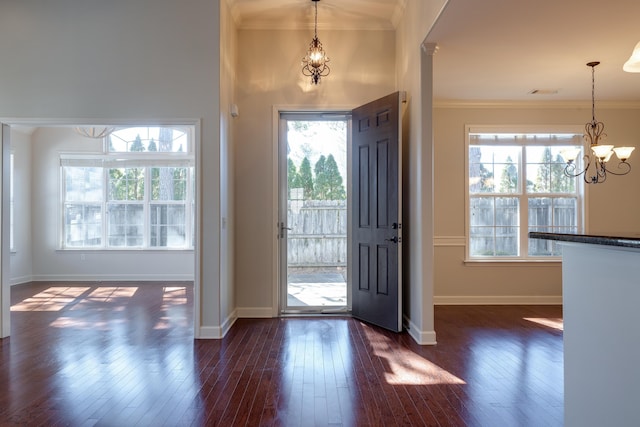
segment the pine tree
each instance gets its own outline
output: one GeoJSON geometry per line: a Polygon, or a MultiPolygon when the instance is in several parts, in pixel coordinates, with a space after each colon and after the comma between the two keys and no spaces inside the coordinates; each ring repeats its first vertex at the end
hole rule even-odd
{"type": "Polygon", "coordinates": [[[315,176],[314,187],[314,198],[317,200],[327,200],[328,182],[326,172],[326,159],[324,155],[321,155],[314,167],[315,176]]]}
{"type": "Polygon", "coordinates": [[[500,182],[499,191],[505,193],[513,193],[517,191],[518,187],[518,175],[517,168],[510,156],[508,156],[503,171],[500,182]]]}
{"type": "Polygon", "coordinates": [[[154,139],[155,138],[152,138],[149,143],[148,147],[148,151],[151,152],[157,152],[158,150],[157,145],[154,139]]]}
{"type": "Polygon", "coordinates": [[[338,169],[338,166],[333,155],[330,153],[326,160],[324,173],[325,173],[327,188],[326,199],[331,200],[344,200],[346,197],[346,193],[343,184],[343,179],[338,169]]]}
{"type": "Polygon", "coordinates": [[[550,186],[551,172],[551,151],[550,147],[545,147],[542,157],[538,166],[536,177],[533,189],[534,192],[550,192],[551,190],[550,186]]]}
{"type": "Polygon", "coordinates": [[[314,185],[312,172],[310,163],[309,158],[305,156],[301,163],[299,170],[300,181],[300,185],[303,189],[304,199],[307,200],[311,200],[314,195],[314,185]]]}
{"type": "Polygon", "coordinates": [[[133,152],[141,152],[145,150],[141,140],[140,135],[137,135],[133,143],[130,148],[130,151],[133,152]]]}
{"type": "Polygon", "coordinates": [[[296,188],[301,188],[301,179],[296,167],[292,159],[288,157],[287,162],[287,170],[288,194],[288,198],[292,197],[291,196],[291,189],[296,188]]]}

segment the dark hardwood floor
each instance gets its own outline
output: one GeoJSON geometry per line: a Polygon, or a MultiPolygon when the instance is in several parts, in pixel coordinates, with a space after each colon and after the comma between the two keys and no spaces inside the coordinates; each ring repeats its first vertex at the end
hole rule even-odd
{"type": "Polygon", "coordinates": [[[397,426],[562,426],[563,414],[563,359],[561,306],[437,306],[436,313],[437,346],[418,346],[406,333],[394,334],[346,317],[239,319],[224,340],[193,340],[191,283],[104,283],[34,283],[12,287],[12,336],[0,341],[0,426],[206,426],[397,426]]]}

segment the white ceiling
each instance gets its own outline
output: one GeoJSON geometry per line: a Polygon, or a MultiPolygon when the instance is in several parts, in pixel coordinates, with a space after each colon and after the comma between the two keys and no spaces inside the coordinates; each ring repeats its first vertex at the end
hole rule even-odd
{"type": "Polygon", "coordinates": [[[640,38],[640,0],[451,0],[426,40],[438,43],[439,48],[434,59],[434,90],[436,99],[444,100],[569,101],[589,100],[591,96],[591,68],[585,64],[593,60],[602,62],[595,69],[596,101],[640,101],[640,74],[623,72],[622,67],[640,38]],[[554,95],[529,95],[533,89],[559,91],[554,95]]]}
{"type": "MultiPolygon", "coordinates": [[[[591,97],[591,70],[585,63],[592,61],[602,62],[596,69],[596,101],[623,102],[640,102],[640,74],[623,73],[622,66],[640,38],[640,0],[450,0],[442,15],[428,36],[426,41],[438,43],[438,50],[434,58],[434,95],[437,101],[509,101],[565,102],[588,101],[591,97]],[[528,94],[533,90],[557,90],[557,94],[543,95],[528,94]]],[[[397,26],[405,0],[321,0],[318,4],[319,29],[392,29],[397,26]]],[[[270,28],[291,29],[312,28],[314,3],[309,0],[228,0],[239,28],[270,28]]]]}
{"type": "MultiPolygon", "coordinates": [[[[405,0],[318,0],[318,29],[356,29],[393,30],[400,18],[405,0]]],[[[310,0],[227,0],[238,27],[244,29],[304,29],[313,28],[315,4],[310,0]]]]}

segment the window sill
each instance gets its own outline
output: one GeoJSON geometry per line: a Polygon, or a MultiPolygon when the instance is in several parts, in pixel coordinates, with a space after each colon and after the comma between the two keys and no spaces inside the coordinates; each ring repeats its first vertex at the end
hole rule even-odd
{"type": "Polygon", "coordinates": [[[538,267],[555,266],[561,264],[562,260],[559,256],[558,258],[542,259],[530,259],[532,258],[524,259],[465,259],[463,264],[468,265],[493,267],[500,266],[512,266],[516,264],[525,264],[531,266],[540,266],[538,267]]]}
{"type": "Polygon", "coordinates": [[[194,248],[128,248],[130,249],[120,248],[109,249],[105,248],[59,248],[55,251],[62,253],[69,252],[67,253],[79,252],[104,253],[106,254],[121,253],[144,252],[152,252],[156,253],[171,252],[194,252],[194,248]]]}

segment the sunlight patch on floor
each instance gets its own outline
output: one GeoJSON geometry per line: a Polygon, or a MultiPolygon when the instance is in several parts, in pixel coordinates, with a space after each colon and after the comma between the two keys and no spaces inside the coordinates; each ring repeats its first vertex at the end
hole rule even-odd
{"type": "MultiPolygon", "coordinates": [[[[87,305],[104,306],[105,303],[110,304],[118,302],[125,306],[127,300],[131,298],[137,291],[139,287],[98,287],[90,293],[87,297],[80,300],[77,305],[71,308],[71,310],[79,310],[84,309],[87,305]]],[[[110,310],[121,310],[123,308],[109,307],[110,310]]]]}
{"type": "Polygon", "coordinates": [[[563,318],[523,318],[526,320],[538,324],[551,328],[563,331],[563,318]]]}
{"type": "Polygon", "coordinates": [[[73,302],[81,295],[91,288],[87,287],[51,287],[43,291],[12,306],[10,311],[60,311],[68,305],[73,302]]]}
{"type": "Polygon", "coordinates": [[[396,345],[392,346],[390,340],[378,332],[370,330],[365,330],[373,354],[380,358],[386,370],[385,375],[385,381],[391,385],[424,385],[447,384],[466,384],[465,381],[430,361],[406,348],[400,348],[396,345]]]}
{"type": "Polygon", "coordinates": [[[168,329],[175,326],[176,322],[180,322],[182,325],[186,325],[187,321],[186,316],[173,309],[177,307],[184,307],[187,303],[187,298],[186,287],[163,287],[163,300],[161,310],[164,314],[157,322],[154,326],[153,329],[157,330],[168,329]]]}
{"type": "MultiPolygon", "coordinates": [[[[50,326],[56,328],[70,328],[86,330],[93,330],[106,331],[111,329],[110,323],[116,322],[112,319],[110,322],[104,321],[97,321],[93,318],[88,319],[69,317],[60,317],[50,323],[50,326]]],[[[120,323],[125,323],[125,320],[119,320],[120,323]]]]}

